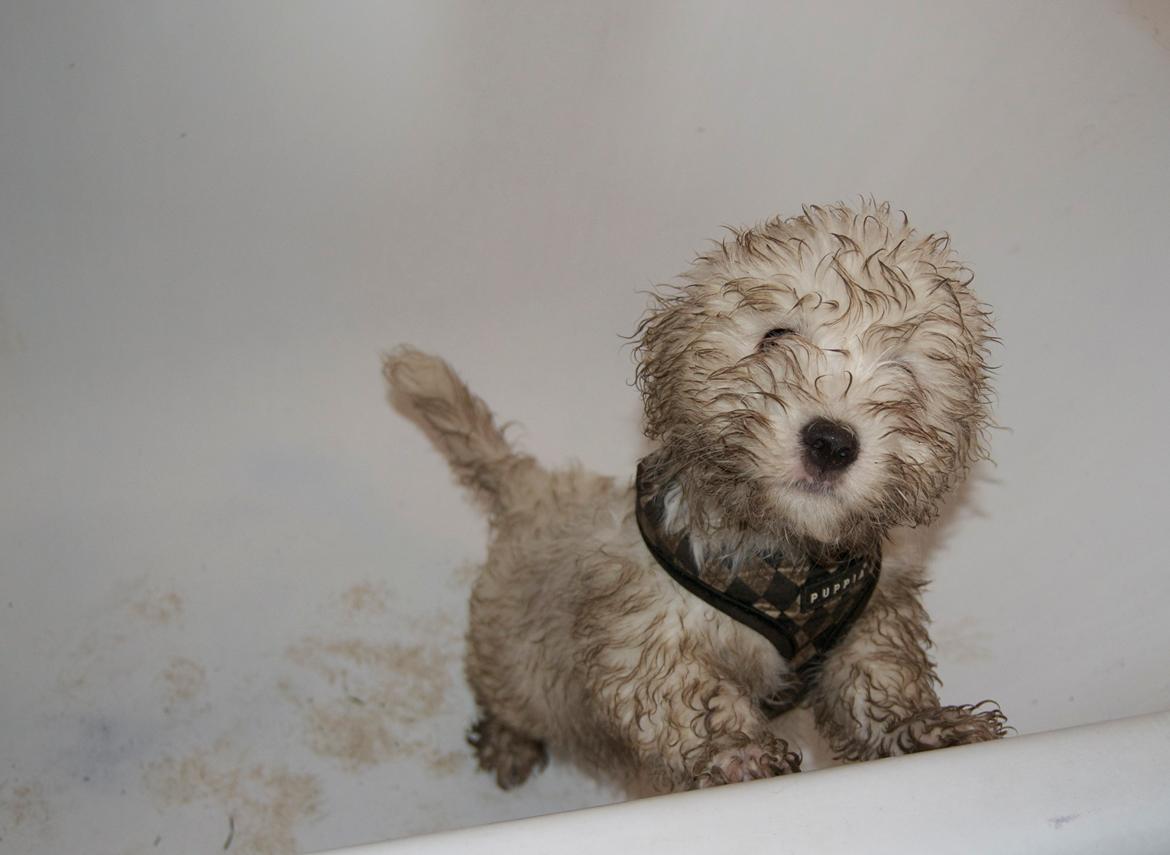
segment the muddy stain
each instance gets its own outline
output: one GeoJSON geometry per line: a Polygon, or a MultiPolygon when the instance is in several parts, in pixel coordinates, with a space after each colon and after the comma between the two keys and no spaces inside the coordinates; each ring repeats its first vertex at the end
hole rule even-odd
{"type": "MultiPolygon", "coordinates": [[[[199,800],[217,804],[224,812],[224,834],[228,835],[230,851],[244,855],[290,855],[297,851],[296,827],[319,816],[321,807],[321,789],[315,775],[293,773],[283,766],[269,766],[234,762],[221,756],[222,749],[196,752],[182,758],[168,757],[149,766],[144,775],[146,783],[157,799],[165,805],[185,805],[199,800]]],[[[217,830],[217,844],[223,839],[217,830]]]]}
{"type": "Polygon", "coordinates": [[[49,805],[40,783],[0,784],[0,837],[5,837],[17,831],[43,832],[47,828],[50,818],[49,805]]]}
{"type": "Polygon", "coordinates": [[[449,614],[440,612],[435,614],[419,615],[409,615],[403,621],[412,632],[424,637],[431,636],[442,643],[454,645],[461,643],[462,637],[462,628],[466,621],[460,621],[449,614]]]}
{"type": "Polygon", "coordinates": [[[469,751],[452,751],[446,752],[430,751],[424,755],[428,768],[437,775],[448,776],[465,769],[471,769],[471,755],[469,751]]]}
{"type": "Polygon", "coordinates": [[[183,657],[173,657],[167,667],[159,676],[168,704],[173,705],[192,701],[202,694],[206,688],[206,672],[202,666],[190,659],[183,657]]]}
{"type": "Polygon", "coordinates": [[[449,669],[453,654],[445,649],[414,644],[376,644],[357,639],[327,641],[310,636],[286,651],[289,660],[320,677],[332,696],[322,700],[293,689],[287,682],[282,687],[286,695],[303,710],[308,744],[315,753],[336,759],[349,771],[408,756],[427,756],[428,746],[419,738],[428,731],[419,725],[433,717],[441,708],[451,684],[449,669]]]}
{"type": "Polygon", "coordinates": [[[384,586],[368,582],[364,582],[351,587],[341,595],[341,604],[351,617],[369,614],[384,614],[387,609],[387,592],[384,586]]]}
{"type": "Polygon", "coordinates": [[[172,623],[182,615],[184,605],[181,596],[173,591],[164,592],[154,591],[147,591],[130,605],[131,613],[148,622],[160,625],[172,623]]]}
{"type": "Polygon", "coordinates": [[[417,746],[404,742],[393,733],[386,715],[380,710],[368,707],[349,709],[342,703],[317,704],[310,702],[306,710],[309,747],[318,754],[338,759],[349,772],[389,759],[413,753],[417,746]]]}
{"type": "Polygon", "coordinates": [[[57,687],[70,696],[90,685],[102,682],[102,675],[108,674],[112,657],[131,639],[140,637],[143,623],[160,627],[173,623],[181,618],[185,607],[182,597],[170,587],[155,588],[145,577],[117,583],[89,619],[91,628],[69,656],[69,661],[57,678],[57,687]],[[137,620],[130,622],[125,620],[127,612],[137,620]]]}

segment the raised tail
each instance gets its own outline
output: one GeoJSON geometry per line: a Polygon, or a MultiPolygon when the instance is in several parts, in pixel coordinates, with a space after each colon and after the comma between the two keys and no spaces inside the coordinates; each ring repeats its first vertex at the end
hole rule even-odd
{"type": "Polygon", "coordinates": [[[384,358],[383,373],[389,385],[391,402],[406,416],[418,424],[447,459],[459,482],[469,488],[475,497],[493,517],[507,510],[516,482],[537,466],[531,457],[517,453],[507,441],[486,404],[472,393],[446,362],[441,359],[402,345],[384,358]]]}

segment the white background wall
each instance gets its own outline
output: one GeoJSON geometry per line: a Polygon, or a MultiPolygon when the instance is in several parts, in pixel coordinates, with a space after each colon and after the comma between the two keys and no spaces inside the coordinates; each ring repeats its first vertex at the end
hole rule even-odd
{"type": "Polygon", "coordinates": [[[334,846],[602,802],[613,795],[556,765],[517,793],[503,794],[473,768],[460,740],[472,711],[458,663],[470,566],[483,554],[485,528],[420,435],[384,405],[378,352],[403,340],[446,355],[537,455],[628,476],[641,449],[630,352],[618,335],[632,331],[650,285],[671,279],[719,228],[863,193],[891,199],[926,230],[949,229],[1000,323],[997,467],[982,467],[939,531],[930,599],[947,702],[996,697],[1023,733],[1170,707],[1167,402],[1170,199],[1170,13],[1165,3],[560,3],[26,2],[0,4],[0,851],[187,852],[266,852],[334,846]]]}

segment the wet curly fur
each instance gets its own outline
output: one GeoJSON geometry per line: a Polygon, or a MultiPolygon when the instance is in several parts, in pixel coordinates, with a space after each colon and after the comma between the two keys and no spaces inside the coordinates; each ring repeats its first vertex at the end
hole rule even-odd
{"type": "MultiPolygon", "coordinates": [[[[989,398],[986,350],[992,327],[945,235],[918,233],[888,205],[869,202],[855,210],[842,205],[805,208],[802,215],[741,231],[700,257],[678,287],[661,289],[638,330],[637,373],[657,477],[675,483],[669,525],[688,528],[698,558],[754,553],[771,544],[796,552],[873,543],[897,527],[932,521],[943,496],[984,452],[989,398]],[[811,463],[801,429],[817,418],[847,426],[859,445],[858,457],[842,472],[826,472],[811,463]]],[[[482,716],[471,737],[481,763],[507,789],[545,763],[545,745],[639,793],[674,791],[798,771],[801,762],[767,712],[794,689],[794,677],[776,650],[760,636],[686,592],[656,565],[637,531],[631,478],[607,478],[574,468],[551,471],[509,446],[488,409],[444,362],[404,347],[384,361],[394,404],[421,425],[489,515],[493,540],[472,595],[466,669],[482,716]]],[[[854,761],[999,738],[1006,726],[996,705],[940,707],[921,596],[924,573],[888,552],[879,585],[861,617],[825,659],[805,703],[838,758],[854,761]]]]}

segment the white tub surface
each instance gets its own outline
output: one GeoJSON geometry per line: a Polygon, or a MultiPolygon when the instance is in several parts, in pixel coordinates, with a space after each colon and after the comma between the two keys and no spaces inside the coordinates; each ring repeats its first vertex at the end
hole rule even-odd
{"type": "MultiPolygon", "coordinates": [[[[949,229],[1000,320],[998,466],[980,468],[933,536],[931,608],[947,702],[997,698],[1023,735],[1170,708],[1168,408],[1170,164],[1170,19],[1164,3],[665,3],[53,2],[7,0],[0,12],[0,853],[301,853],[606,803],[618,796],[557,765],[512,794],[474,771],[462,734],[473,714],[459,665],[468,584],[486,532],[420,434],[385,405],[377,355],[402,340],[446,355],[539,457],[629,475],[641,449],[628,334],[646,303],[639,290],[670,279],[718,228],[864,192],[891,199],[926,229],[949,229]]],[[[1124,776],[1126,757],[1103,751],[1100,772],[1124,776]]],[[[805,778],[773,785],[795,795],[805,778]]]]}
{"type": "Polygon", "coordinates": [[[996,743],[854,765],[715,790],[681,794],[346,849],[321,855],[540,855],[588,855],[599,852],[634,852],[652,855],[722,851],[734,847],[755,851],[852,855],[856,853],[1019,853],[1023,855],[1116,853],[1162,855],[1170,838],[1170,784],[1164,771],[1170,759],[1170,712],[1022,737],[996,743]]]}

